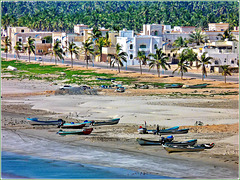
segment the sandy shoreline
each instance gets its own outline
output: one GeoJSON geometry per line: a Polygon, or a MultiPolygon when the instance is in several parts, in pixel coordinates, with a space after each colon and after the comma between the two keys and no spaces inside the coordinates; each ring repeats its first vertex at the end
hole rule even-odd
{"type": "MultiPolygon", "coordinates": [[[[113,151],[119,151],[152,157],[156,157],[192,161],[201,165],[209,164],[213,167],[220,168],[229,168],[237,177],[238,167],[238,99],[188,98],[180,98],[149,96],[113,96],[110,91],[109,95],[105,93],[95,96],[83,95],[75,96],[71,95],[57,96],[49,94],[33,94],[48,91],[53,91],[58,87],[45,82],[33,81],[2,80],[2,130],[13,131],[31,137],[38,137],[56,142],[66,144],[71,143],[76,146],[84,144],[89,146],[107,149],[113,151]],[[190,127],[189,133],[184,135],[176,135],[174,140],[198,139],[198,143],[209,143],[213,142],[217,145],[212,149],[198,153],[183,153],[169,154],[161,147],[142,147],[137,144],[136,138],[141,137],[156,140],[160,138],[151,134],[141,135],[137,133],[138,126],[143,124],[146,120],[149,129],[154,129],[158,123],[162,127],[169,127],[177,125],[184,127],[190,127]],[[113,126],[108,126],[96,127],[91,135],[87,136],[67,136],[63,138],[56,134],[58,128],[52,128],[32,127],[26,122],[26,118],[35,116],[44,119],[54,119],[63,118],[64,120],[77,122],[87,119],[107,119],[117,117],[121,117],[120,124],[113,126]],[[205,126],[201,127],[194,126],[194,122],[198,120],[203,121],[205,126]]],[[[14,149],[5,144],[4,148],[14,149]]]]}

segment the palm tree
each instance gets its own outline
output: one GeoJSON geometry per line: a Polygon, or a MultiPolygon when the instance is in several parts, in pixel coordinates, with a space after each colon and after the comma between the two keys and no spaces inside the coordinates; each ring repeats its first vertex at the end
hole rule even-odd
{"type": "Polygon", "coordinates": [[[4,41],[4,47],[5,45],[4,51],[6,54],[6,61],[7,59],[8,47],[11,46],[11,42],[9,38],[9,37],[8,35],[4,41]]]}
{"type": "Polygon", "coordinates": [[[183,40],[182,36],[181,36],[177,38],[172,45],[173,46],[177,48],[172,49],[171,52],[178,50],[182,47],[187,47],[188,39],[187,41],[185,37],[183,40]]]}
{"type": "Polygon", "coordinates": [[[29,63],[30,61],[30,55],[31,53],[35,54],[35,50],[34,41],[36,40],[30,37],[32,36],[28,37],[27,43],[25,47],[26,51],[27,50],[29,57],[29,63]]]}
{"type": "Polygon", "coordinates": [[[60,42],[58,39],[54,44],[52,52],[54,54],[55,60],[55,66],[57,64],[57,60],[62,59],[64,59],[63,55],[65,54],[63,50],[60,46],[60,42]]]}
{"type": "Polygon", "coordinates": [[[144,60],[145,62],[147,58],[144,51],[138,51],[137,57],[134,58],[139,60],[140,67],[140,71],[142,75],[142,65],[144,62],[144,60]]]}
{"type": "Polygon", "coordinates": [[[187,49],[185,49],[181,52],[183,53],[180,53],[179,57],[179,61],[178,66],[173,72],[174,75],[175,71],[179,71],[177,72],[181,73],[181,79],[183,79],[183,73],[188,72],[188,68],[192,68],[187,64],[189,63],[188,59],[189,59],[188,51],[190,50],[187,49]]]}
{"type": "Polygon", "coordinates": [[[219,32],[218,36],[221,36],[221,40],[229,39],[227,40],[231,41],[233,40],[233,34],[232,34],[230,29],[226,29],[223,34],[220,34],[219,32]]]}
{"type": "Polygon", "coordinates": [[[72,42],[68,42],[69,44],[67,48],[67,51],[69,51],[71,56],[71,66],[73,69],[73,60],[72,55],[75,54],[78,60],[79,56],[79,48],[80,47],[76,46],[76,44],[72,42]]]}
{"type": "Polygon", "coordinates": [[[158,77],[160,77],[160,67],[161,67],[166,70],[168,70],[169,67],[170,69],[170,64],[167,63],[168,58],[165,53],[163,53],[161,48],[156,50],[156,54],[149,54],[149,57],[153,57],[153,59],[148,60],[150,61],[149,66],[150,69],[154,67],[155,65],[157,68],[158,77]]]}
{"type": "Polygon", "coordinates": [[[190,37],[189,42],[193,43],[197,43],[197,45],[200,45],[200,43],[204,43],[206,39],[206,36],[202,34],[202,30],[200,29],[196,29],[195,32],[189,35],[190,37]]]}
{"type": "Polygon", "coordinates": [[[22,43],[19,41],[17,41],[16,44],[16,46],[14,46],[15,51],[17,55],[17,58],[21,59],[20,58],[19,51],[23,50],[22,49],[22,43]]]}
{"type": "Polygon", "coordinates": [[[197,61],[195,62],[199,61],[197,57],[197,53],[194,52],[193,49],[188,49],[188,60],[190,63],[191,68],[192,66],[194,61],[197,61]]]}
{"type": "Polygon", "coordinates": [[[92,47],[93,43],[93,42],[89,40],[91,39],[87,39],[85,43],[83,41],[83,48],[82,48],[84,51],[86,63],[86,67],[88,70],[88,61],[91,53],[92,55],[94,52],[93,45],[92,47]]]}
{"type": "Polygon", "coordinates": [[[229,75],[231,76],[231,73],[229,69],[229,65],[224,65],[220,66],[222,69],[223,70],[222,75],[225,76],[225,84],[226,82],[226,76],[229,75]]]}
{"type": "Polygon", "coordinates": [[[106,46],[105,45],[105,41],[106,42],[104,37],[100,37],[96,43],[96,45],[98,48],[97,55],[100,56],[100,62],[102,62],[102,47],[106,46]]]}
{"type": "Polygon", "coordinates": [[[129,55],[125,52],[122,52],[122,50],[121,46],[117,43],[116,48],[116,54],[114,55],[114,59],[115,61],[118,65],[118,70],[120,74],[120,66],[123,66],[123,61],[126,62],[127,62],[126,56],[127,56],[129,55]]]}
{"type": "Polygon", "coordinates": [[[202,64],[200,64],[196,67],[198,68],[202,66],[202,81],[204,81],[204,74],[207,78],[207,73],[205,65],[211,64],[210,60],[214,58],[210,57],[206,57],[207,52],[205,52],[201,55],[201,59],[198,61],[202,64]]]}

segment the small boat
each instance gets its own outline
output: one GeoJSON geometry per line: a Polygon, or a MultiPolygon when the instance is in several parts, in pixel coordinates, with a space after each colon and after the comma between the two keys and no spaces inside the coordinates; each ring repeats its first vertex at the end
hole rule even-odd
{"type": "Polygon", "coordinates": [[[209,84],[198,84],[194,85],[189,85],[186,87],[191,88],[204,88],[209,84]]]}
{"type": "Polygon", "coordinates": [[[138,138],[136,139],[138,143],[142,146],[151,145],[161,145],[165,143],[166,142],[171,142],[173,140],[173,136],[167,136],[169,137],[164,138],[166,137],[163,137],[159,140],[158,141],[148,140],[142,138],[138,138]]]}
{"type": "Polygon", "coordinates": [[[67,131],[59,130],[57,133],[57,134],[62,135],[89,135],[93,130],[93,128],[89,128],[87,129],[83,129],[76,131],[67,131]]]}
{"type": "Polygon", "coordinates": [[[116,78],[97,78],[97,80],[102,80],[109,81],[116,80],[116,78]]]}
{"type": "Polygon", "coordinates": [[[184,134],[188,133],[189,129],[171,129],[173,130],[163,129],[165,130],[161,130],[159,131],[160,135],[175,134],[184,134]]]}
{"type": "Polygon", "coordinates": [[[175,141],[165,143],[165,145],[172,145],[187,146],[192,146],[196,144],[197,143],[197,139],[193,139],[191,140],[179,142],[175,141]]]}
{"type": "Polygon", "coordinates": [[[205,147],[197,146],[184,146],[178,145],[166,144],[161,145],[163,146],[165,150],[169,153],[174,152],[197,152],[202,151],[206,148],[205,147]]]}
{"type": "Polygon", "coordinates": [[[56,120],[52,121],[39,121],[38,118],[27,118],[27,119],[31,125],[58,125],[58,126],[64,123],[64,122],[66,122],[61,119],[56,120]]]}
{"type": "Polygon", "coordinates": [[[76,123],[73,122],[69,123],[65,123],[58,127],[69,129],[80,129],[86,126],[86,124],[84,123],[76,123]]]}
{"type": "Polygon", "coordinates": [[[167,84],[163,87],[168,88],[180,88],[184,85],[178,84],[167,84]]]}
{"type": "Polygon", "coordinates": [[[121,86],[122,87],[117,87],[116,92],[125,92],[125,88],[121,86]]]}
{"type": "MultiPolygon", "coordinates": [[[[142,128],[142,126],[140,126],[138,130],[139,134],[156,134],[157,132],[157,130],[147,130],[146,128],[142,128]]],[[[179,126],[176,126],[171,128],[165,129],[162,131],[166,132],[164,131],[170,131],[179,129],[179,126]]],[[[159,132],[160,133],[162,130],[160,130],[159,132]]]]}
{"type": "Polygon", "coordinates": [[[120,118],[116,118],[116,119],[107,120],[103,121],[93,121],[93,126],[109,125],[111,125],[118,124],[120,120],[120,118]]]}

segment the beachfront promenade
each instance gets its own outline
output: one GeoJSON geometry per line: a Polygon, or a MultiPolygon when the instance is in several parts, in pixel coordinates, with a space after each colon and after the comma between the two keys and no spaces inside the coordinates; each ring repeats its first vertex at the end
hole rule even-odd
{"type": "MultiPolygon", "coordinates": [[[[89,66],[93,66],[97,68],[108,69],[110,68],[108,63],[102,62],[97,62],[91,63],[89,60],[89,66]]],[[[216,74],[209,74],[208,72],[208,76],[204,79],[208,80],[217,81],[224,81],[224,76],[216,74]]],[[[193,73],[187,72],[189,73],[184,73],[184,77],[191,78],[201,79],[202,78],[202,74],[200,73],[193,73]]],[[[122,71],[126,70],[136,72],[140,72],[140,69],[138,65],[134,66],[132,66],[122,67],[121,70],[122,71]]],[[[161,70],[161,75],[170,76],[180,77],[180,73],[179,75],[176,71],[173,75],[172,73],[173,69],[172,69],[165,71],[161,70]]],[[[143,73],[148,73],[152,74],[157,75],[156,69],[151,69],[149,70],[148,66],[143,66],[143,70],[142,68],[143,73]]],[[[49,56],[43,56],[42,58],[43,60],[43,64],[44,62],[48,63],[52,63],[55,64],[55,61],[53,57],[49,56]]],[[[228,76],[227,78],[227,82],[238,83],[239,83],[239,77],[237,76],[228,76]]],[[[70,58],[65,58],[65,60],[63,61],[58,61],[58,64],[62,64],[69,65],[71,64],[71,62],[70,58]]],[[[86,66],[86,62],[82,61],[78,61],[74,60],[74,66],[86,66]]],[[[27,60],[28,62],[28,55],[21,55],[20,60],[27,60]]],[[[16,57],[16,55],[8,53],[8,58],[12,59],[16,57]]],[[[35,55],[31,55],[30,60],[36,62],[35,59],[35,55]]],[[[2,58],[5,58],[7,54],[3,53],[1,55],[2,58]]],[[[111,69],[116,69],[117,71],[117,64],[115,67],[111,67],[111,69]]]]}

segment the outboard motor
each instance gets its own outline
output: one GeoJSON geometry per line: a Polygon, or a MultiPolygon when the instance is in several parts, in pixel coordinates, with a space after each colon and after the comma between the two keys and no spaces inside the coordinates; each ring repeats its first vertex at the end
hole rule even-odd
{"type": "Polygon", "coordinates": [[[166,137],[166,142],[170,142],[175,138],[171,135],[166,137]]]}

